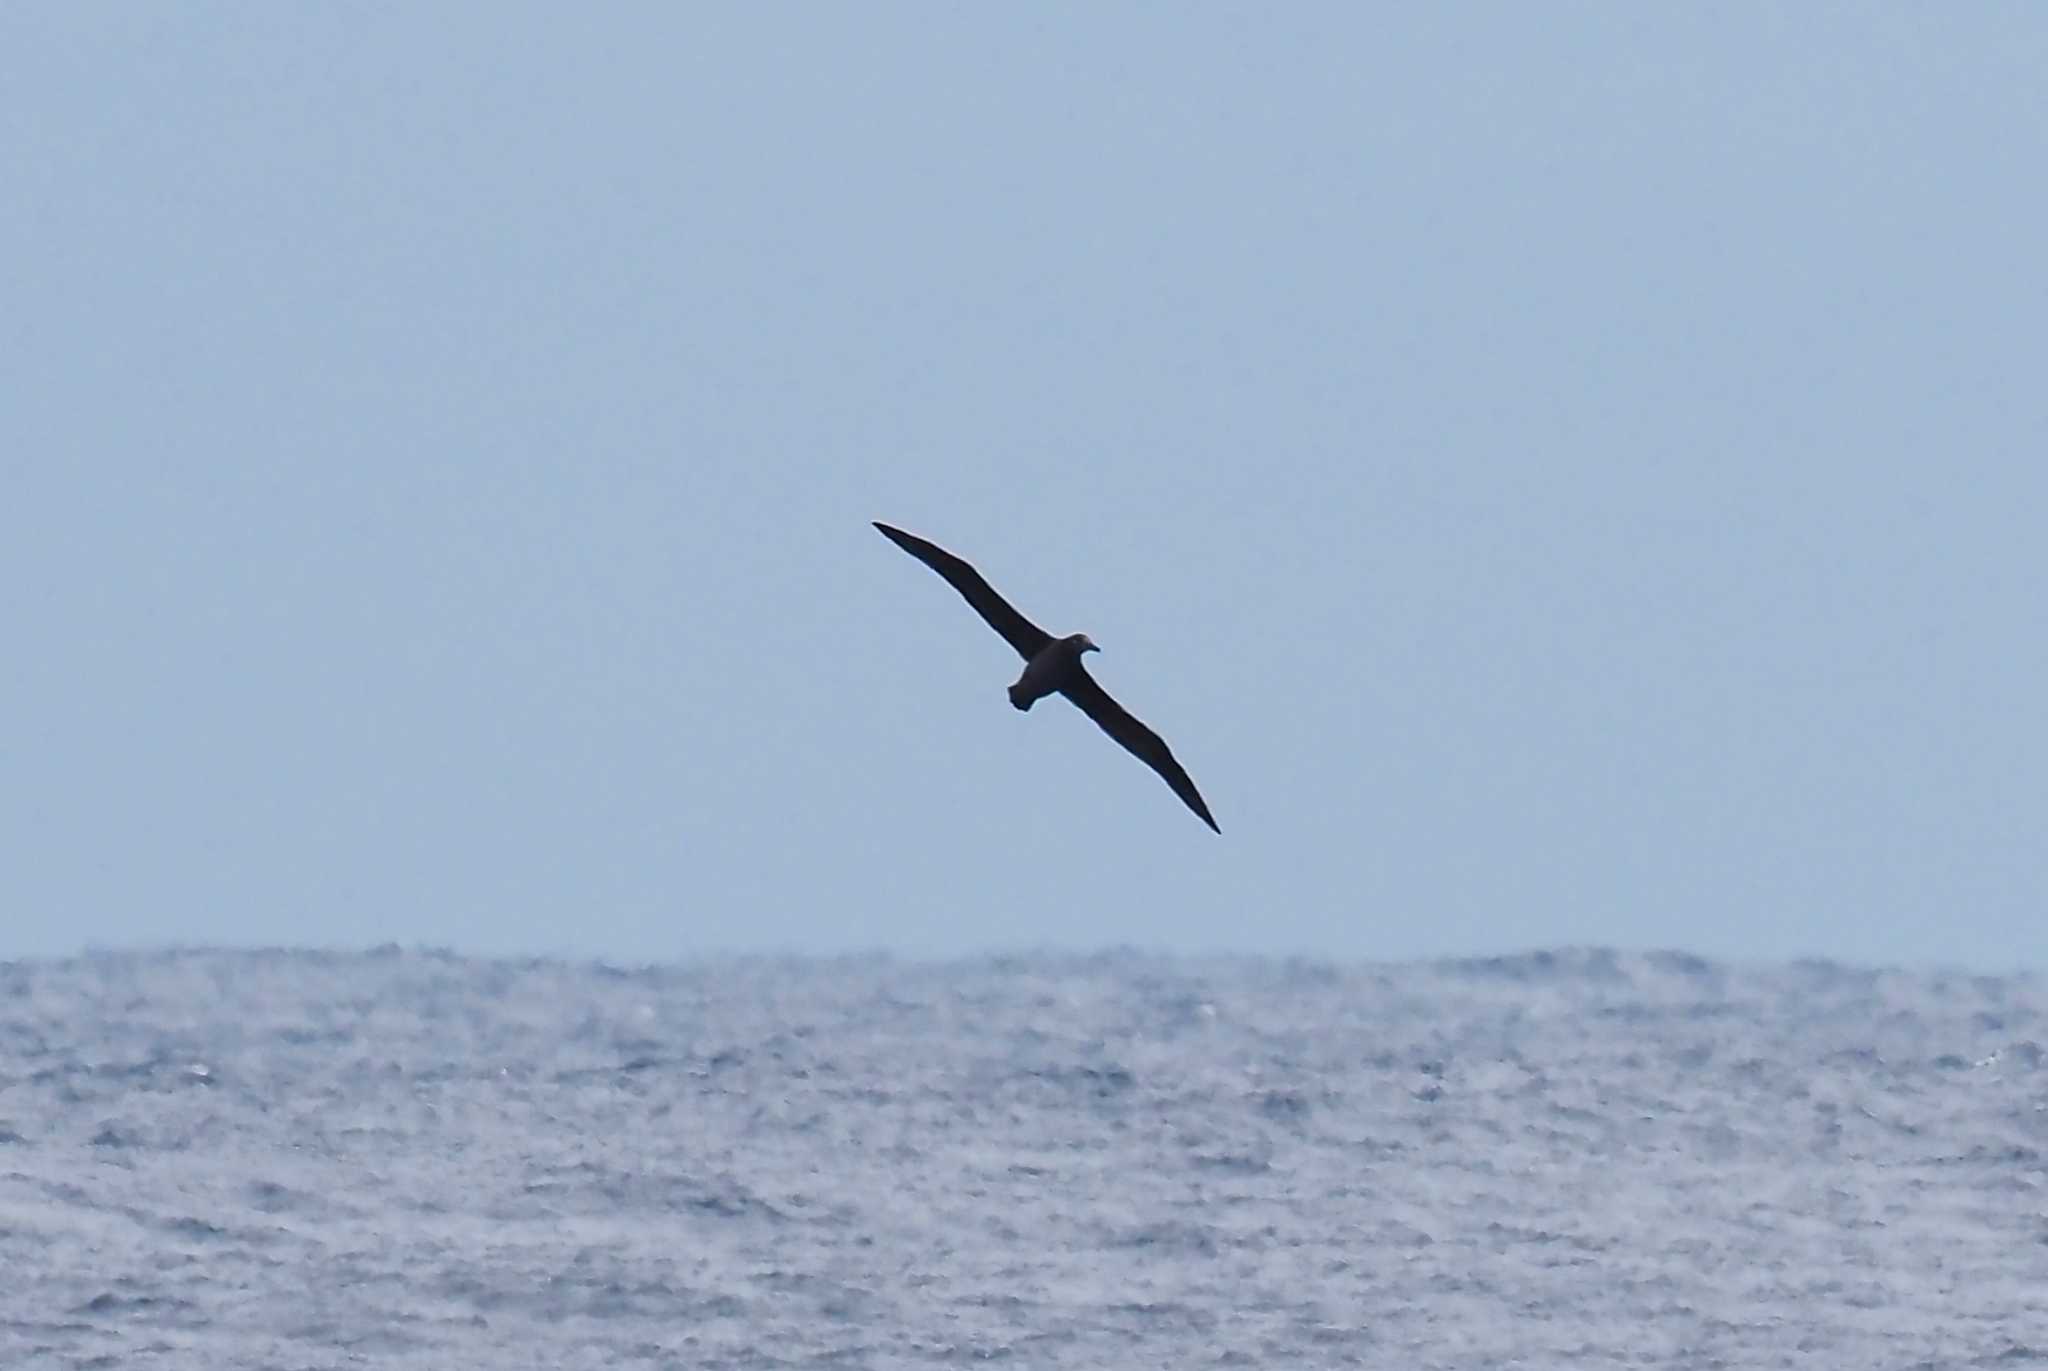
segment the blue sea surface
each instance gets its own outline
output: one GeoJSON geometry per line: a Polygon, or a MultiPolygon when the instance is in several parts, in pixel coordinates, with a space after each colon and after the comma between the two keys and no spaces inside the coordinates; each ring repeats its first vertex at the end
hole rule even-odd
{"type": "Polygon", "coordinates": [[[2048,1363],[2048,996],[2038,979],[1580,950],[1408,965],[1050,954],[931,964],[872,958],[719,961],[634,968],[385,949],[372,952],[161,950],[0,965],[0,1368],[909,1367],[2013,1367],[2048,1363]]]}

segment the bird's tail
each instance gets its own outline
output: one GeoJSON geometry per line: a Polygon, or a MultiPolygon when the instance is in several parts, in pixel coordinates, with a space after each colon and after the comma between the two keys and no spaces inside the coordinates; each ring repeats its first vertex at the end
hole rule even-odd
{"type": "Polygon", "coordinates": [[[1026,694],[1021,682],[1008,687],[1008,696],[1013,707],[1020,711],[1029,711],[1035,701],[1035,697],[1026,694]]]}

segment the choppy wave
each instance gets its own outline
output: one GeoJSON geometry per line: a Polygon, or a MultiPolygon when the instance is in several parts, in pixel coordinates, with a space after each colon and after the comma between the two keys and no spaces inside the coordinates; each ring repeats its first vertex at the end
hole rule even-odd
{"type": "Polygon", "coordinates": [[[934,965],[871,956],[630,967],[383,950],[111,952],[0,969],[0,1367],[911,1365],[1811,1366],[2016,1365],[2048,1358],[2048,1109],[2043,986],[2034,979],[1834,965],[1731,966],[1683,954],[1571,949],[1400,966],[1107,953],[1022,955],[934,965]]]}

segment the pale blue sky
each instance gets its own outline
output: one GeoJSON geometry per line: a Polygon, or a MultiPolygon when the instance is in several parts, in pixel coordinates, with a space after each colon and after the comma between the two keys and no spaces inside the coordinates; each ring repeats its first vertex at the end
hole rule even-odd
{"type": "Polygon", "coordinates": [[[90,945],[413,943],[660,960],[718,948],[907,952],[1117,944],[1392,958],[1582,943],[1996,967],[2048,964],[2048,628],[2042,608],[2048,525],[2048,7],[2037,5],[212,5],[0,8],[0,394],[7,663],[0,675],[0,957],[57,955],[90,945]],[[1016,714],[1002,694],[1019,663],[938,579],[873,533],[879,517],[959,552],[1050,631],[1094,634],[1098,678],[1169,739],[1217,813],[1220,839],[1064,703],[1016,714]]]}

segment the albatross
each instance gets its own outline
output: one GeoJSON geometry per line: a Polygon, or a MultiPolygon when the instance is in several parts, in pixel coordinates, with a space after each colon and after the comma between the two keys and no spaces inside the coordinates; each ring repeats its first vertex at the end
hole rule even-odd
{"type": "Polygon", "coordinates": [[[1020,614],[968,563],[928,541],[878,521],[873,524],[888,539],[942,576],[1027,663],[1020,677],[1008,690],[1009,700],[1018,711],[1028,711],[1036,701],[1054,693],[1064,695],[1109,736],[1157,772],[1187,806],[1214,831],[1221,832],[1191,779],[1159,735],[1120,706],[1087,672],[1081,659],[1086,652],[1101,651],[1085,632],[1056,639],[1020,614]]]}

